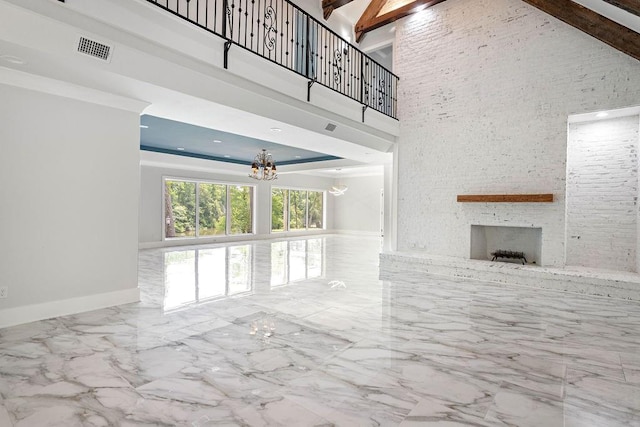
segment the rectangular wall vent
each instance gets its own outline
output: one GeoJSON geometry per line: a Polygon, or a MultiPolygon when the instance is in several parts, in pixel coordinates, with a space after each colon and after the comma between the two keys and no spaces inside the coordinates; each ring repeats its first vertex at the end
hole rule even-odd
{"type": "Polygon", "coordinates": [[[337,126],[335,124],[329,123],[328,123],[325,128],[325,130],[332,132],[336,129],[337,126]]]}
{"type": "Polygon", "coordinates": [[[108,45],[80,36],[77,48],[77,51],[84,54],[106,61],[110,61],[112,51],[112,47],[108,45]]]}

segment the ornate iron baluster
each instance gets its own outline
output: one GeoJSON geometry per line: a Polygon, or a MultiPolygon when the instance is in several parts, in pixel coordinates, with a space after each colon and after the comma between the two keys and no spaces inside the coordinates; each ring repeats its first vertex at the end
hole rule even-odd
{"type": "Polygon", "coordinates": [[[277,21],[276,23],[277,17],[276,12],[271,5],[266,7],[264,18],[265,18],[264,23],[265,32],[264,39],[264,45],[270,52],[274,50],[276,46],[276,42],[277,28],[276,29],[277,21]]]}
{"type": "Polygon", "coordinates": [[[341,49],[335,49],[334,52],[334,64],[333,62],[334,70],[333,72],[334,76],[334,83],[338,86],[341,84],[342,76],[341,77],[342,65],[342,54],[340,50],[341,49]]]}

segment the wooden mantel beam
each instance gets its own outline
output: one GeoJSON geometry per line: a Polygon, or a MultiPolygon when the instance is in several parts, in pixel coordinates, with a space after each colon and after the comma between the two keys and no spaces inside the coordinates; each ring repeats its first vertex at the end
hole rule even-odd
{"type": "MultiPolygon", "coordinates": [[[[640,61],[640,34],[605,17],[581,5],[570,0],[522,0],[525,2],[574,27],[620,51],[640,61]]],[[[619,0],[618,3],[627,3],[619,0]]]]}
{"type": "Polygon", "coordinates": [[[457,195],[457,202],[488,203],[551,203],[554,201],[554,197],[552,193],[547,193],[543,194],[495,194],[487,195],[489,194],[469,195],[457,195]]]}
{"type": "Polygon", "coordinates": [[[402,18],[423,9],[445,1],[446,0],[416,0],[402,6],[393,10],[378,16],[387,0],[372,0],[356,24],[354,30],[356,37],[356,41],[359,42],[364,34],[402,18]]]}
{"type": "Polygon", "coordinates": [[[635,15],[640,16],[640,2],[637,0],[604,0],[605,2],[615,6],[635,15]]]}
{"type": "Polygon", "coordinates": [[[322,0],[323,15],[325,20],[329,18],[333,10],[337,9],[349,3],[354,0],[322,0]]]}

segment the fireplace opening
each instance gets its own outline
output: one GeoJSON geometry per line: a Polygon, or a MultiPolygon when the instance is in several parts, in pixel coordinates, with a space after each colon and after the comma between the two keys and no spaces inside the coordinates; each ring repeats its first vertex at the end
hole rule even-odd
{"type": "Polygon", "coordinates": [[[496,262],[507,262],[532,265],[540,265],[541,254],[542,228],[529,227],[493,226],[475,225],[471,225],[471,238],[470,259],[484,260],[496,262]]]}

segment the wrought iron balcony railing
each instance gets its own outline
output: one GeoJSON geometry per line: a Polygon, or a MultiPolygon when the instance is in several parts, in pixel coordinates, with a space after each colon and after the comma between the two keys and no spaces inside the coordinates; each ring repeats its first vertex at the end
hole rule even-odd
{"type": "Polygon", "coordinates": [[[316,82],[361,103],[363,122],[366,109],[371,108],[393,118],[397,118],[397,91],[398,77],[288,0],[146,0],[224,39],[224,67],[228,66],[228,53],[232,45],[237,45],[307,78],[308,101],[310,100],[311,88],[316,82]]]}

